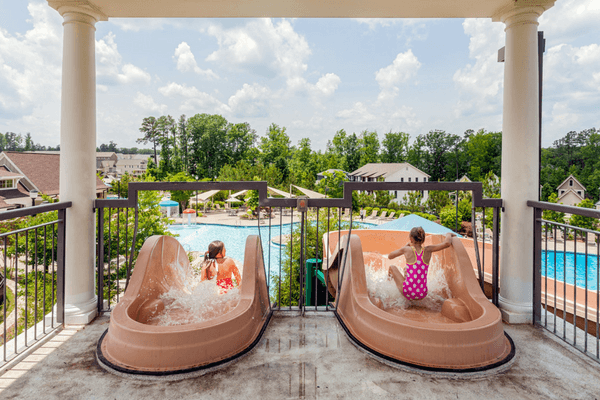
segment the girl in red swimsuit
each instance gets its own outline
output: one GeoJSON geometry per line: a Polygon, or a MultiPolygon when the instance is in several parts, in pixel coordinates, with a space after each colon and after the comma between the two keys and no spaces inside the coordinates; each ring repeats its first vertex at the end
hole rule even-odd
{"type": "Polygon", "coordinates": [[[451,246],[451,241],[454,233],[446,233],[446,240],[442,243],[436,245],[422,246],[425,239],[425,233],[422,227],[416,227],[411,229],[409,236],[410,242],[403,247],[390,253],[387,258],[392,259],[404,255],[406,259],[406,271],[404,275],[397,267],[392,265],[389,270],[389,274],[395,282],[399,290],[406,299],[411,300],[420,300],[426,297],[428,292],[427,283],[427,273],[432,253],[439,251],[451,246]]]}
{"type": "Polygon", "coordinates": [[[200,277],[201,281],[210,280],[216,278],[216,283],[220,290],[221,294],[225,293],[234,287],[234,283],[232,275],[235,279],[237,286],[241,285],[241,277],[238,269],[233,259],[226,257],[226,250],[223,242],[217,240],[210,243],[208,249],[204,256],[205,258],[202,264],[201,276],[200,277]]]}

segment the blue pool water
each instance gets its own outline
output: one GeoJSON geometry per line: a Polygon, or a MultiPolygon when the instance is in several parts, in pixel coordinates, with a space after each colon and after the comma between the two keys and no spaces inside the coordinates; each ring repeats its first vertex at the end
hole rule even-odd
{"type": "MultiPolygon", "coordinates": [[[[280,270],[280,253],[282,261],[284,258],[285,247],[272,243],[272,240],[281,235],[289,235],[291,232],[291,224],[276,225],[272,225],[269,231],[269,225],[264,225],[259,228],[256,226],[249,226],[245,227],[224,225],[198,224],[189,226],[185,225],[171,225],[168,229],[171,233],[178,234],[177,240],[180,242],[186,251],[197,251],[204,252],[207,250],[209,243],[215,240],[220,240],[224,242],[227,256],[243,262],[246,240],[249,235],[258,235],[260,230],[266,271],[272,277],[278,275],[280,270]]],[[[362,229],[367,229],[377,225],[358,222],[353,222],[362,229]]],[[[323,245],[320,241],[319,247],[323,245]]]]}
{"type": "MultiPolygon", "coordinates": [[[[573,284],[576,278],[577,286],[584,288],[586,287],[586,255],[578,253],[575,258],[574,252],[564,252],[542,251],[541,268],[542,272],[542,276],[546,276],[553,279],[556,277],[557,281],[573,284]],[[566,260],[566,278],[565,275],[565,258],[566,260]]],[[[598,290],[598,255],[594,255],[588,254],[587,259],[587,288],[590,290],[598,290]]]]}

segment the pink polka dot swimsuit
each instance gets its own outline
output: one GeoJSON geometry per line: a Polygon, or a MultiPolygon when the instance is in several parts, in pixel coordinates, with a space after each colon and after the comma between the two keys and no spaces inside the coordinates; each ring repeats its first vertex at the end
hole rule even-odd
{"type": "Polygon", "coordinates": [[[423,249],[419,255],[415,250],[411,245],[416,258],[415,264],[409,264],[407,263],[405,279],[403,285],[403,295],[409,300],[419,300],[425,298],[428,292],[427,283],[427,279],[428,265],[424,263],[422,258],[423,254],[423,249]]]}

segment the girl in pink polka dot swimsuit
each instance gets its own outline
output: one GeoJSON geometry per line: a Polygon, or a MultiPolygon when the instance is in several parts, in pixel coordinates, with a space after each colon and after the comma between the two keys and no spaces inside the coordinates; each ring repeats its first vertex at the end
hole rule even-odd
{"type": "Polygon", "coordinates": [[[446,248],[451,246],[451,241],[454,233],[447,233],[445,242],[435,245],[430,245],[423,247],[422,245],[425,240],[425,233],[422,227],[416,227],[411,230],[409,235],[410,243],[399,249],[390,253],[387,258],[392,259],[404,255],[406,259],[406,274],[403,274],[395,265],[390,267],[389,274],[394,280],[399,290],[407,300],[420,300],[426,297],[428,292],[427,283],[427,274],[432,253],[446,248]]]}

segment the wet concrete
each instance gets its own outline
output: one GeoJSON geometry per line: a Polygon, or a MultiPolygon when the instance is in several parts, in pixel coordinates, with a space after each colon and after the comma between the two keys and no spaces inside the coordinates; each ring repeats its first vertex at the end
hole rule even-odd
{"type": "Polygon", "coordinates": [[[94,354],[97,341],[108,325],[108,317],[104,316],[79,330],[70,328],[63,331],[40,349],[0,377],[0,397],[7,399],[154,399],[251,398],[270,399],[293,398],[361,398],[464,399],[600,399],[600,365],[541,330],[530,326],[504,326],[517,345],[517,355],[511,368],[507,371],[458,379],[397,369],[381,363],[356,348],[349,340],[335,318],[331,314],[323,315],[308,315],[304,318],[274,316],[262,339],[252,352],[231,365],[205,375],[176,382],[138,380],[116,376],[107,372],[97,365],[94,354]]]}

